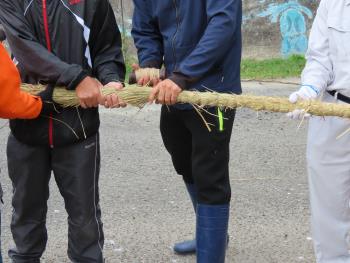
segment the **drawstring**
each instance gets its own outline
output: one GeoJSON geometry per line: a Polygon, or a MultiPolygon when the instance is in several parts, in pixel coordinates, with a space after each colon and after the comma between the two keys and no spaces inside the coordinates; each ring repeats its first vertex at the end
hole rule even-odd
{"type": "Polygon", "coordinates": [[[84,125],[82,120],[80,114],[78,107],[76,107],[77,112],[79,120],[81,124],[84,136],[85,139],[87,139],[87,135],[86,134],[84,125]]]}

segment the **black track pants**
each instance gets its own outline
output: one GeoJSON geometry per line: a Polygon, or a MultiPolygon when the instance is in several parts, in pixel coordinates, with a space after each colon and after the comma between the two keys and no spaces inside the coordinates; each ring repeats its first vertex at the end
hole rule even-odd
{"type": "Polygon", "coordinates": [[[229,146],[235,114],[235,110],[231,110],[221,111],[217,108],[209,108],[210,114],[203,111],[201,113],[213,131],[209,132],[204,122],[199,114],[194,110],[180,110],[173,107],[167,107],[163,106],[161,116],[160,128],[164,144],[172,158],[173,164],[178,174],[182,175],[185,182],[191,184],[195,183],[198,193],[198,203],[203,204],[216,205],[229,203],[231,198],[231,191],[229,179],[229,146]]]}
{"type": "Polygon", "coordinates": [[[66,210],[68,214],[68,255],[72,262],[81,263],[103,263],[102,251],[104,239],[101,220],[101,213],[99,205],[99,191],[98,186],[100,163],[99,136],[95,135],[79,143],[64,147],[51,149],[47,147],[30,146],[20,142],[10,135],[7,150],[9,174],[14,190],[12,204],[14,208],[12,218],[11,228],[16,247],[8,252],[14,263],[22,263],[40,262],[40,258],[45,250],[47,239],[46,221],[47,203],[49,196],[49,181],[52,170],[61,194],[64,198],[66,210]]]}

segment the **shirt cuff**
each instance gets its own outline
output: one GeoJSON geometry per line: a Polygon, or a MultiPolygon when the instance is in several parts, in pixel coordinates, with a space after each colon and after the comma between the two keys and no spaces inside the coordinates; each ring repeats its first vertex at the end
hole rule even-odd
{"type": "Polygon", "coordinates": [[[75,90],[76,88],[83,80],[84,79],[89,76],[87,72],[88,71],[82,70],[78,76],[65,88],[68,90],[75,90]]]}
{"type": "Polygon", "coordinates": [[[307,87],[314,91],[318,96],[321,92],[321,90],[313,85],[307,84],[303,84],[302,87],[307,87]]]}
{"type": "Polygon", "coordinates": [[[111,82],[116,82],[121,83],[125,82],[116,76],[111,76],[109,77],[108,77],[102,81],[101,82],[102,85],[104,86],[110,83],[111,82]]]}

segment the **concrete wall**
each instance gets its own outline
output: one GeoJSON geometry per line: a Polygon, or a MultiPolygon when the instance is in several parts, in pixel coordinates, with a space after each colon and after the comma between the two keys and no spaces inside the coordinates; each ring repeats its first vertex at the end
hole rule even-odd
{"type": "MultiPolygon", "coordinates": [[[[304,54],[307,48],[307,39],[311,25],[315,15],[319,0],[243,0],[244,16],[243,14],[244,57],[264,58],[271,57],[285,57],[294,54],[304,54]]],[[[126,30],[126,35],[130,35],[130,31],[132,12],[132,0],[111,0],[117,15],[118,22],[121,28],[121,1],[123,1],[124,15],[124,22],[126,30]]],[[[189,1],[197,1],[195,0],[186,0],[189,1]]]]}
{"type": "Polygon", "coordinates": [[[285,1],[277,0],[245,0],[244,4],[243,29],[244,33],[244,55],[250,57],[257,57],[286,56],[297,53],[304,54],[307,48],[309,30],[313,21],[319,1],[317,0],[291,0],[285,1]]]}

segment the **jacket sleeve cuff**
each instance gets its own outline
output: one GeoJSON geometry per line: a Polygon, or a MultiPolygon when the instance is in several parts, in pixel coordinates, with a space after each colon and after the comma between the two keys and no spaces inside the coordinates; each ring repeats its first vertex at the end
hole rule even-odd
{"type": "Polygon", "coordinates": [[[178,72],[174,72],[168,79],[172,80],[175,83],[183,90],[189,89],[190,84],[193,82],[193,79],[183,74],[178,72]]]}
{"type": "Polygon", "coordinates": [[[121,83],[125,82],[116,76],[112,77],[113,76],[109,77],[101,81],[102,86],[103,85],[106,85],[110,83],[111,82],[117,82],[121,83]]]}
{"type": "Polygon", "coordinates": [[[321,90],[317,87],[313,85],[307,84],[303,84],[300,86],[305,87],[307,87],[312,90],[318,95],[320,94],[322,90],[321,90]]]}
{"type": "Polygon", "coordinates": [[[140,63],[140,67],[143,68],[155,68],[160,69],[162,66],[162,62],[154,60],[149,60],[151,61],[147,61],[140,63]]]}
{"type": "Polygon", "coordinates": [[[82,80],[89,76],[90,75],[86,72],[88,71],[82,70],[78,76],[65,88],[68,90],[75,90],[77,86],[81,83],[82,80]]]}

